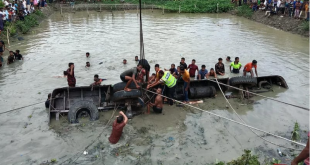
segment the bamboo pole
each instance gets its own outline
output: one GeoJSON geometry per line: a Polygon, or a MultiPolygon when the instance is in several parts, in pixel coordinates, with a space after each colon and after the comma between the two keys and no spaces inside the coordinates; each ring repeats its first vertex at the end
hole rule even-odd
{"type": "Polygon", "coordinates": [[[60,6],[61,11],[60,13],[62,16],[62,6],[60,6]]]}
{"type": "Polygon", "coordinates": [[[101,11],[101,3],[100,5],[100,13],[101,11]]]}
{"type": "Polygon", "coordinates": [[[88,7],[87,5],[87,10],[88,16],[89,18],[89,14],[88,7]]]}
{"type": "Polygon", "coordinates": [[[179,14],[181,12],[181,8],[179,4],[179,14]]]}
{"type": "Polygon", "coordinates": [[[153,11],[153,4],[152,6],[152,13],[153,11]]]}
{"type": "Polygon", "coordinates": [[[125,7],[123,3],[124,14],[125,12],[125,7]]]}
{"type": "Polygon", "coordinates": [[[9,32],[7,28],[7,35],[8,45],[10,45],[9,38],[9,32]]]}
{"type": "Polygon", "coordinates": [[[138,4],[137,7],[137,17],[139,15],[138,10],[138,4]]]}
{"type": "Polygon", "coordinates": [[[163,8],[162,14],[164,15],[164,5],[163,8]]]}
{"type": "Polygon", "coordinates": [[[217,3],[217,14],[219,12],[218,7],[219,7],[219,3],[217,3]]]}

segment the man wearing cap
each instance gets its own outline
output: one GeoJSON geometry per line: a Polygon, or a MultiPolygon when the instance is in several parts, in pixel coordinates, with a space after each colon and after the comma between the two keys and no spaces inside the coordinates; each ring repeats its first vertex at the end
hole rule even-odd
{"type": "Polygon", "coordinates": [[[252,63],[248,63],[244,66],[243,75],[244,76],[246,76],[246,73],[249,72],[250,72],[252,77],[254,77],[254,75],[252,69],[253,68],[255,68],[255,73],[258,78],[257,69],[257,61],[255,60],[253,60],[252,63]]]}
{"type": "Polygon", "coordinates": [[[177,80],[176,79],[173,75],[173,74],[170,73],[170,71],[165,71],[165,72],[161,70],[158,73],[158,75],[160,79],[159,81],[154,83],[147,86],[147,89],[151,88],[155,86],[157,86],[157,85],[162,83],[166,85],[167,88],[165,88],[167,91],[167,96],[173,99],[168,99],[169,105],[173,105],[173,102],[175,90],[177,80]]]}

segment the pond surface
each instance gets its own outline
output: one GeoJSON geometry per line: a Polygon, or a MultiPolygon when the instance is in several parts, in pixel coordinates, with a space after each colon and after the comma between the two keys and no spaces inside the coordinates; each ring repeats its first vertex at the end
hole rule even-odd
{"type": "MultiPolygon", "coordinates": [[[[167,107],[163,115],[142,115],[135,118],[125,127],[123,137],[119,143],[113,146],[109,144],[107,139],[111,131],[111,126],[103,127],[112,115],[112,111],[101,114],[102,120],[92,123],[86,122],[81,125],[68,125],[64,116],[59,122],[53,121],[52,127],[48,127],[48,116],[44,107],[44,102],[53,89],[60,87],[67,86],[66,78],[58,78],[67,68],[69,62],[74,62],[77,86],[90,85],[93,81],[93,75],[98,73],[101,78],[109,79],[104,84],[112,84],[120,81],[119,74],[125,70],[135,66],[134,56],[139,55],[139,20],[135,11],[115,12],[113,17],[110,12],[98,12],[92,11],[88,17],[86,12],[66,13],[62,16],[56,12],[44,21],[21,41],[12,42],[9,49],[14,50],[19,49],[26,60],[10,65],[6,65],[0,69],[0,94],[1,112],[40,102],[40,104],[9,113],[0,115],[0,156],[1,164],[37,164],[55,158],[59,163],[68,164],[78,163],[83,164],[196,164],[212,163],[218,160],[228,161],[241,155],[244,149],[250,149],[256,152],[273,157],[279,157],[276,151],[277,147],[262,140],[246,128],[208,115],[189,108],[167,107]],[[88,150],[88,155],[81,154],[93,139],[94,141],[103,130],[102,136],[88,150]],[[84,67],[87,60],[91,65],[90,69],[84,67]],[[123,59],[129,60],[127,66],[122,64],[123,59]],[[85,57],[85,52],[90,52],[90,58],[85,57]]],[[[240,62],[244,65],[254,59],[258,61],[258,76],[282,75],[290,88],[286,90],[275,86],[274,93],[265,93],[264,95],[274,97],[280,100],[309,108],[309,39],[285,32],[242,18],[226,14],[184,14],[166,13],[162,16],[161,11],[155,11],[145,10],[143,14],[143,22],[145,54],[150,63],[152,73],[157,62],[163,68],[169,68],[171,63],[178,64],[181,57],[185,57],[188,65],[195,58],[199,67],[204,63],[208,69],[214,66],[219,57],[240,57],[240,62]]],[[[300,125],[302,137],[309,128],[309,112],[276,102],[254,97],[255,105],[245,105],[235,100],[231,99],[232,104],[247,123],[255,127],[290,138],[290,134],[296,120],[300,125]]],[[[205,99],[203,104],[197,105],[201,108],[239,121],[231,109],[227,110],[225,101],[218,91],[216,99],[205,99]]],[[[288,147],[294,147],[287,142],[267,136],[267,139],[288,147]]],[[[227,71],[229,63],[224,63],[227,71]]],[[[9,52],[5,52],[5,60],[9,52]]]]}

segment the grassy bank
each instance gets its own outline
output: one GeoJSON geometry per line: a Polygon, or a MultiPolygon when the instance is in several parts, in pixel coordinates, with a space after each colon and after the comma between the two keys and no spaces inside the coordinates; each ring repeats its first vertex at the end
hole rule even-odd
{"type": "Polygon", "coordinates": [[[25,16],[23,22],[22,20],[18,20],[14,22],[7,22],[5,25],[4,29],[4,33],[6,33],[8,28],[10,36],[13,36],[20,32],[20,33],[25,34],[33,27],[37,25],[38,25],[40,20],[43,19],[44,15],[40,10],[36,10],[35,12],[29,15],[25,16]]]}
{"type": "Polygon", "coordinates": [[[236,7],[236,13],[238,16],[242,16],[247,18],[251,18],[253,14],[253,10],[247,5],[244,5],[236,7]]]}
{"type": "MultiPolygon", "coordinates": [[[[142,4],[151,5],[149,4],[155,5],[162,8],[163,7],[167,10],[174,12],[179,12],[179,6],[182,13],[213,13],[220,12],[218,13],[227,12],[235,7],[234,6],[229,0],[187,0],[177,1],[151,0],[143,0],[142,4]]],[[[114,1],[106,0],[108,1],[104,1],[101,3],[108,4],[123,4],[118,1],[114,1]]],[[[140,0],[125,0],[126,3],[134,4],[138,4],[140,0]]]]}

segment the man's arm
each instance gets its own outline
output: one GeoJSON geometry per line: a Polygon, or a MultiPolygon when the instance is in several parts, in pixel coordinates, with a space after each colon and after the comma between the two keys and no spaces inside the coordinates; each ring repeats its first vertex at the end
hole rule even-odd
{"type": "Polygon", "coordinates": [[[161,81],[158,81],[152,84],[148,85],[147,89],[155,86],[162,83],[161,81]]]}
{"type": "Polygon", "coordinates": [[[229,69],[231,73],[231,65],[229,68],[229,69]]]}
{"type": "Polygon", "coordinates": [[[258,78],[257,70],[255,67],[255,73],[258,78]]]}
{"type": "Polygon", "coordinates": [[[132,79],[138,89],[139,85],[137,83],[136,79],[135,78],[135,74],[133,74],[132,77],[132,79]]]}
{"type": "Polygon", "coordinates": [[[217,75],[218,74],[214,73],[214,77],[217,78],[217,75]]]}
{"type": "Polygon", "coordinates": [[[124,111],[120,111],[120,113],[124,118],[124,122],[126,125],[128,120],[127,116],[122,112],[124,111]]]}
{"type": "Polygon", "coordinates": [[[198,79],[201,80],[201,74],[199,73],[198,75],[198,79]]]}
{"type": "Polygon", "coordinates": [[[186,91],[188,91],[190,85],[190,81],[187,82],[187,86],[185,90],[186,91]]]}
{"type": "Polygon", "coordinates": [[[301,152],[291,163],[291,165],[296,165],[300,162],[304,160],[309,157],[309,136],[308,139],[306,147],[301,151],[301,152]]]}

